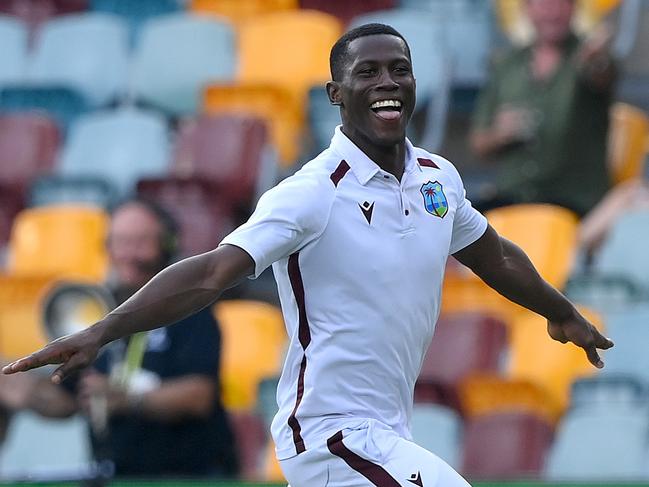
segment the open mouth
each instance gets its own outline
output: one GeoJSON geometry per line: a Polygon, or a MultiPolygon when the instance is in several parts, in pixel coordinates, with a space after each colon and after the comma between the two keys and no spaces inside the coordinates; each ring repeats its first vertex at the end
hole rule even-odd
{"type": "Polygon", "coordinates": [[[371,104],[370,109],[379,117],[384,120],[396,120],[400,117],[402,108],[402,102],[399,100],[389,99],[377,101],[371,104]]]}

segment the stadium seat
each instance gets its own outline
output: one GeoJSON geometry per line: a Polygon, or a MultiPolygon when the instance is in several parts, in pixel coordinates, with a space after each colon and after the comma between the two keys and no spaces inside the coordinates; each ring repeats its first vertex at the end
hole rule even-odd
{"type": "Polygon", "coordinates": [[[634,303],[640,302],[645,299],[645,292],[640,284],[633,280],[622,276],[614,276],[600,275],[590,272],[572,274],[566,285],[564,292],[572,302],[595,310],[599,312],[608,312],[612,310],[622,309],[634,303]]]}
{"type": "Polygon", "coordinates": [[[236,443],[240,465],[240,478],[244,480],[258,480],[262,475],[264,456],[264,452],[267,442],[267,432],[261,418],[253,413],[245,411],[234,411],[229,414],[229,418],[232,425],[236,443]]]}
{"type": "Polygon", "coordinates": [[[252,18],[240,26],[238,39],[239,61],[237,80],[246,83],[266,83],[286,87],[302,108],[306,104],[308,90],[315,84],[323,84],[330,79],[329,62],[330,49],[342,32],[342,26],[336,18],[322,12],[303,10],[288,10],[252,18]]]}
{"type": "Polygon", "coordinates": [[[428,388],[435,389],[441,402],[459,410],[459,401],[457,395],[457,388],[462,379],[472,373],[480,372],[489,373],[498,373],[503,363],[507,337],[506,324],[490,315],[475,313],[451,313],[442,315],[437,323],[433,339],[426,354],[415,389],[415,401],[422,402],[421,393],[428,388]],[[460,362],[456,357],[464,357],[460,362]]]}
{"type": "Polygon", "coordinates": [[[86,419],[79,415],[66,419],[46,419],[30,411],[21,411],[13,415],[0,456],[0,471],[4,479],[51,478],[82,478],[91,474],[91,451],[86,419]]]}
{"type": "Polygon", "coordinates": [[[298,8],[298,0],[191,0],[190,4],[190,8],[193,12],[201,14],[211,14],[223,17],[226,17],[235,22],[241,22],[260,15],[285,10],[292,10],[298,8]]]}
{"type": "Polygon", "coordinates": [[[649,238],[649,210],[636,210],[621,214],[602,245],[594,263],[594,271],[598,274],[608,276],[624,277],[642,286],[645,292],[649,291],[649,261],[646,255],[646,243],[649,238]]]}
{"type": "Polygon", "coordinates": [[[521,412],[510,412],[485,415],[470,419],[465,426],[464,446],[462,466],[462,473],[470,478],[478,478],[482,480],[518,480],[522,478],[537,478],[542,470],[547,453],[552,441],[552,427],[547,421],[532,414],[521,412]]]}
{"type": "Polygon", "coordinates": [[[22,276],[0,274],[0,356],[5,360],[17,359],[33,352],[46,345],[49,340],[44,328],[42,307],[44,298],[51,288],[55,281],[49,276],[22,276]]]}
{"type": "MultiPolygon", "coordinates": [[[[562,344],[551,339],[547,333],[547,320],[540,316],[529,312],[519,316],[511,326],[510,353],[510,360],[507,369],[508,375],[513,378],[533,381],[549,393],[554,404],[561,410],[565,410],[569,403],[570,387],[575,379],[592,375],[598,370],[588,361],[584,350],[570,344],[562,344]]],[[[582,309],[579,311],[600,330],[604,329],[602,318],[589,310],[582,309]]]]}
{"type": "Polygon", "coordinates": [[[570,410],[587,409],[622,410],[636,409],[647,403],[648,395],[646,388],[646,380],[622,373],[607,373],[592,377],[579,379],[573,382],[571,389],[570,402],[570,410]]]}
{"type": "Polygon", "coordinates": [[[0,185],[0,268],[2,268],[2,249],[7,243],[9,239],[12,223],[14,218],[24,205],[24,201],[23,192],[11,186],[5,185],[0,185]]]}
{"type": "Polygon", "coordinates": [[[118,197],[115,188],[106,180],[100,177],[84,176],[68,176],[52,175],[38,178],[30,185],[28,200],[28,205],[34,207],[41,206],[71,204],[85,204],[106,209],[110,209],[117,201],[118,197]]]}
{"type": "Polygon", "coordinates": [[[179,0],[140,0],[136,1],[128,0],[90,0],[90,8],[94,11],[114,14],[118,15],[126,21],[130,28],[131,38],[134,42],[137,38],[138,34],[147,21],[155,17],[176,12],[181,8],[179,0]]]}
{"type": "Polygon", "coordinates": [[[201,179],[160,178],[156,179],[141,179],[137,186],[137,194],[154,201],[167,209],[178,223],[180,232],[180,258],[201,253],[214,249],[225,235],[231,231],[234,227],[229,206],[215,191],[213,186],[201,179]]]}
{"type": "Polygon", "coordinates": [[[281,311],[273,306],[265,303],[250,301],[236,300],[219,302],[214,306],[215,315],[220,324],[223,337],[222,364],[222,385],[224,406],[232,410],[251,410],[256,402],[257,386],[262,378],[278,375],[282,364],[285,344],[287,339],[281,311]]]}
{"type": "Polygon", "coordinates": [[[133,61],[133,88],[135,96],[144,102],[177,115],[195,113],[199,106],[202,87],[208,83],[228,81],[233,78],[237,62],[235,46],[235,36],[232,26],[224,21],[202,16],[179,13],[152,19],[143,28],[133,61]]]}
{"type": "Polygon", "coordinates": [[[0,112],[10,113],[36,111],[45,112],[56,120],[61,130],[65,131],[76,118],[88,109],[87,103],[82,94],[71,88],[58,85],[42,86],[11,85],[0,88],[0,112]]]}
{"type": "Polygon", "coordinates": [[[529,413],[545,420],[552,424],[560,418],[562,412],[557,406],[547,390],[536,383],[525,379],[515,379],[489,374],[475,374],[464,379],[459,387],[462,409],[465,417],[469,418],[499,413],[529,413]]]}
{"type": "Polygon", "coordinates": [[[512,241],[521,247],[527,254],[541,275],[554,286],[560,289],[564,287],[572,267],[576,249],[576,241],[578,222],[577,216],[568,210],[557,206],[541,204],[521,204],[491,210],[485,214],[489,222],[500,235],[512,241]]]}
{"type": "Polygon", "coordinates": [[[67,176],[90,176],[106,178],[115,186],[121,196],[131,193],[138,178],[164,175],[168,169],[170,154],[168,129],[164,117],[157,113],[131,108],[123,108],[116,110],[96,112],[85,115],[74,125],[63,149],[58,173],[67,176]]]}
{"type": "Polygon", "coordinates": [[[223,114],[235,114],[258,117],[263,119],[267,122],[270,132],[271,139],[279,155],[279,164],[285,168],[291,166],[297,159],[298,155],[301,151],[301,139],[304,117],[302,105],[298,104],[288,91],[279,86],[265,84],[244,83],[240,84],[214,84],[207,86],[204,92],[203,108],[205,113],[212,115],[223,114]]]}
{"type": "Polygon", "coordinates": [[[60,139],[60,135],[55,121],[44,114],[30,113],[0,114],[0,184],[10,185],[17,190],[24,190],[35,177],[48,173],[53,169],[60,139]]]}
{"type": "Polygon", "coordinates": [[[557,430],[554,443],[550,451],[544,475],[545,479],[551,481],[578,482],[594,482],[603,481],[617,485],[622,482],[644,480],[647,475],[647,431],[649,431],[649,417],[646,412],[646,407],[641,407],[634,410],[615,410],[599,409],[575,410],[565,417],[557,430]]]}
{"type": "Polygon", "coordinates": [[[613,183],[617,184],[630,179],[641,178],[644,168],[645,157],[649,148],[649,118],[643,110],[621,102],[616,102],[611,109],[611,125],[609,133],[609,170],[612,175],[613,183]]]}
{"type": "Polygon", "coordinates": [[[265,482],[283,484],[287,483],[276,456],[275,449],[275,445],[271,438],[269,440],[266,449],[263,468],[263,474],[261,479],[265,482]]]}
{"type": "Polygon", "coordinates": [[[601,375],[626,375],[637,379],[649,384],[649,357],[646,349],[649,342],[649,329],[647,325],[649,321],[649,305],[645,302],[625,309],[607,313],[607,333],[616,345],[606,352],[604,359],[606,365],[601,375]]]}
{"type": "Polygon", "coordinates": [[[97,208],[66,206],[56,207],[52,206],[24,210],[16,216],[9,243],[8,272],[13,275],[28,276],[43,276],[87,279],[98,282],[105,278],[107,259],[104,246],[108,223],[108,217],[103,210],[97,208]]]}
{"type": "Polygon", "coordinates": [[[416,111],[425,111],[425,121],[422,133],[418,137],[411,133],[409,135],[421,146],[431,151],[438,151],[444,136],[449,96],[450,79],[449,72],[449,47],[446,43],[444,25],[437,16],[430,12],[404,9],[396,9],[373,12],[356,17],[352,21],[350,27],[355,27],[367,23],[377,22],[389,24],[402,33],[408,41],[411,51],[414,73],[417,80],[417,100],[416,111]]]}
{"type": "Polygon", "coordinates": [[[362,2],[351,2],[347,0],[300,0],[300,7],[304,9],[315,9],[337,17],[345,25],[349,23],[354,17],[370,12],[375,11],[391,9],[396,7],[396,0],[366,0],[362,2]]]}
{"type": "Polygon", "coordinates": [[[88,5],[88,0],[3,0],[0,4],[0,12],[17,17],[27,25],[33,34],[40,25],[49,19],[54,16],[85,11],[88,5]]]}
{"type": "Polygon", "coordinates": [[[260,379],[258,386],[256,411],[264,421],[267,430],[270,430],[271,424],[274,417],[278,411],[277,397],[277,391],[279,380],[279,376],[260,379]]]}
{"type": "Polygon", "coordinates": [[[457,412],[444,406],[429,404],[414,404],[411,422],[411,428],[414,442],[438,456],[455,468],[459,467],[460,455],[460,448],[462,432],[462,421],[457,412]]]}
{"type": "Polygon", "coordinates": [[[449,50],[452,61],[452,78],[454,86],[470,87],[481,86],[485,81],[494,37],[491,6],[491,2],[471,0],[402,0],[402,6],[411,9],[423,10],[435,14],[436,22],[444,25],[445,43],[449,50]]]}
{"type": "Polygon", "coordinates": [[[11,83],[18,83],[24,80],[26,72],[28,41],[28,33],[26,27],[19,21],[8,16],[0,15],[0,45],[2,45],[0,52],[0,85],[11,83]]]}
{"type": "MultiPolygon", "coordinates": [[[[257,194],[263,168],[268,152],[268,136],[265,121],[258,118],[223,114],[221,115],[202,115],[194,119],[188,119],[181,124],[177,136],[171,171],[175,176],[201,178],[214,183],[220,193],[234,206],[249,209],[257,194]]],[[[266,186],[272,185],[276,181],[266,182],[266,186]]]]}
{"type": "Polygon", "coordinates": [[[30,81],[45,84],[55,84],[72,87],[82,93],[90,105],[94,107],[104,106],[120,97],[126,90],[128,71],[128,34],[126,26],[119,17],[105,14],[91,13],[57,17],[47,22],[41,29],[30,63],[28,77],[30,81]]]}

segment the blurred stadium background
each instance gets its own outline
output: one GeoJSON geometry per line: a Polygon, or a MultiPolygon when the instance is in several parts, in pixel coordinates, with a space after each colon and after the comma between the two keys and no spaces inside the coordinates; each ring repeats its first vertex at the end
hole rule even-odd
{"type": "MultiPolygon", "coordinates": [[[[30,352],[45,343],[41,311],[43,295],[59,279],[101,283],[107,263],[103,248],[108,210],[124,195],[141,194],[167,207],[180,222],[183,256],[212,249],[227,232],[246,218],[259,194],[327,146],[338,115],[321,88],[328,75],[328,51],[335,40],[348,26],[377,20],[397,27],[411,43],[419,92],[412,138],[419,144],[451,159],[465,176],[469,193],[480,186],[484,171],[467,151],[466,132],[475,96],[485,81],[491,51],[511,41],[520,42],[529,34],[517,0],[0,0],[0,356],[7,360],[30,352]]],[[[577,482],[612,485],[649,481],[649,257],[649,209],[621,215],[587,273],[576,242],[578,219],[567,210],[546,205],[522,205],[488,212],[493,226],[526,249],[544,276],[583,306],[585,311],[617,344],[605,357],[607,369],[597,373],[577,350],[547,340],[543,320],[501,299],[458,265],[449,262],[442,317],[415,392],[414,438],[482,486],[504,485],[506,481],[577,482]]],[[[272,277],[215,306],[224,333],[223,398],[233,420],[243,467],[241,481],[282,482],[267,431],[275,406],[274,394],[285,342],[282,319],[272,292],[272,277]]],[[[616,182],[643,178],[649,130],[649,9],[647,0],[582,0],[577,25],[583,33],[611,14],[619,32],[612,45],[622,67],[611,132],[611,166],[616,182]]],[[[88,451],[81,418],[50,422],[22,412],[14,417],[0,455],[0,479],[40,476],[86,462],[88,451]]]]}

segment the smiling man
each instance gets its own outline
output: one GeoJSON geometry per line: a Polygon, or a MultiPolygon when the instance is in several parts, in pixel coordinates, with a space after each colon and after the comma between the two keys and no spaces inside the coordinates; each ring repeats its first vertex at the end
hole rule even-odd
{"type": "Polygon", "coordinates": [[[415,102],[415,83],[408,45],[399,33],[387,25],[369,24],[347,32],[331,49],[332,81],[326,85],[331,102],[339,106],[343,125],[336,129],[330,147],[295,174],[265,194],[248,222],[226,237],[216,250],[178,262],[156,276],[132,298],[87,330],[52,343],[43,349],[4,368],[4,373],[14,373],[50,363],[62,363],[53,375],[54,382],[91,362],[102,345],[126,335],[176,321],[212,303],[221,292],[245,277],[256,277],[269,266],[273,265],[290,342],[278,390],[279,411],[271,427],[280,464],[292,487],[365,486],[467,487],[466,481],[438,457],[413,443],[409,430],[414,385],[438,317],[446,257],[451,254],[478,274],[486,283],[510,299],[548,318],[549,336],[564,343],[570,341],[584,349],[593,366],[603,367],[596,349],[613,346],[561,294],[543,281],[521,249],[499,236],[465,198],[462,182],[451,162],[413,146],[404,136],[415,102]]]}

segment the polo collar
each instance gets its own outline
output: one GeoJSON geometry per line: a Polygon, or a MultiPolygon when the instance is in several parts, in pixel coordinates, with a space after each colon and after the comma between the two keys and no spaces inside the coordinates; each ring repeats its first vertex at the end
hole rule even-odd
{"type": "MultiPolygon", "coordinates": [[[[341,125],[336,127],[330,146],[331,149],[341,156],[341,159],[345,160],[360,183],[365,185],[382,169],[373,161],[344,134],[341,129],[341,125]]],[[[414,152],[414,148],[410,141],[406,137],[406,156],[404,174],[410,172],[416,167],[421,170],[416,160],[414,152]]]]}

